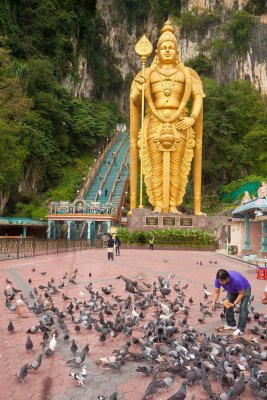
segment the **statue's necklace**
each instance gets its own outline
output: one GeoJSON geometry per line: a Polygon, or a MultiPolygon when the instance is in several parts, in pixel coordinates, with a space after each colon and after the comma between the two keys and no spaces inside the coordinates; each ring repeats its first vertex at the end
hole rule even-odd
{"type": "Polygon", "coordinates": [[[158,71],[161,81],[161,87],[165,96],[168,97],[171,95],[175,82],[173,78],[172,79],[172,75],[176,74],[177,71],[172,72],[168,74],[169,73],[165,73],[161,72],[158,69],[157,73],[158,71]],[[164,78],[162,77],[163,75],[164,77],[164,78]]]}

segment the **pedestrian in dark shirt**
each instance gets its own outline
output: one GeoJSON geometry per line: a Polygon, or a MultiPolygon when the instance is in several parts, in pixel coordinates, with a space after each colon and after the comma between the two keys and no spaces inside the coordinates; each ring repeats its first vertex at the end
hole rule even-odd
{"type": "Polygon", "coordinates": [[[116,250],[115,254],[118,256],[120,256],[120,250],[121,242],[118,236],[115,236],[115,250],[116,250]]]}
{"type": "Polygon", "coordinates": [[[220,288],[223,287],[227,292],[227,300],[224,302],[226,319],[227,325],[224,325],[223,330],[234,330],[233,335],[237,337],[243,334],[245,330],[247,321],[248,313],[248,304],[251,294],[251,287],[249,281],[243,275],[236,271],[227,271],[223,269],[219,269],[216,276],[215,283],[215,287],[212,299],[212,309],[215,310],[217,300],[219,299],[220,292],[220,288]],[[234,313],[234,307],[240,303],[240,310],[238,324],[236,324],[234,313]]]}
{"type": "Polygon", "coordinates": [[[107,247],[108,260],[114,260],[114,256],[113,258],[114,252],[114,240],[111,235],[110,237],[109,235],[109,238],[107,242],[108,249],[107,247]]]}

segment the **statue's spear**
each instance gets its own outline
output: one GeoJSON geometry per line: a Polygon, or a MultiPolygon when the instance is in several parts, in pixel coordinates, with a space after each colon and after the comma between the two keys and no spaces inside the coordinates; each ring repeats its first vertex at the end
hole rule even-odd
{"type": "Polygon", "coordinates": [[[140,56],[142,67],[142,75],[143,79],[142,86],[142,95],[141,100],[142,98],[141,107],[141,145],[140,168],[140,203],[139,208],[143,208],[143,151],[144,129],[144,101],[145,95],[144,97],[145,87],[145,64],[147,59],[151,54],[153,50],[153,47],[151,43],[145,35],[143,35],[140,40],[136,43],[135,48],[136,53],[140,56]]]}

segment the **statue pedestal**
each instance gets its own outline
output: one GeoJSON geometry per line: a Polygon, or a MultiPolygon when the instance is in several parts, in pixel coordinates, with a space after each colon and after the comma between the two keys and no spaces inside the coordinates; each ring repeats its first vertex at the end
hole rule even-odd
{"type": "Polygon", "coordinates": [[[188,229],[196,227],[205,229],[209,226],[208,219],[213,218],[204,215],[200,216],[182,214],[166,213],[153,213],[151,209],[142,208],[144,209],[132,209],[132,215],[128,217],[128,227],[129,231],[139,230],[139,229],[147,231],[154,229],[166,229],[170,227],[180,229],[188,229]]]}
{"type": "Polygon", "coordinates": [[[132,216],[128,216],[128,231],[131,232],[138,230],[149,231],[155,229],[166,229],[170,228],[183,229],[187,229],[198,228],[206,230],[214,234],[217,238],[221,245],[220,247],[227,247],[229,231],[229,216],[209,216],[203,215],[199,216],[182,214],[164,213],[153,213],[151,209],[142,208],[144,209],[132,209],[132,216]]]}

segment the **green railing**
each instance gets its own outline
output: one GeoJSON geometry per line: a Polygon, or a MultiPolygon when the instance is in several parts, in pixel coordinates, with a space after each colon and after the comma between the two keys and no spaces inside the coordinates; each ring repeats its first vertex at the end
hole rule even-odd
{"type": "Polygon", "coordinates": [[[55,239],[47,240],[49,239],[31,238],[20,238],[16,239],[0,239],[0,259],[1,261],[5,260],[22,258],[39,256],[44,255],[62,253],[85,250],[91,248],[90,240],[75,240],[59,239],[55,239]]]}

